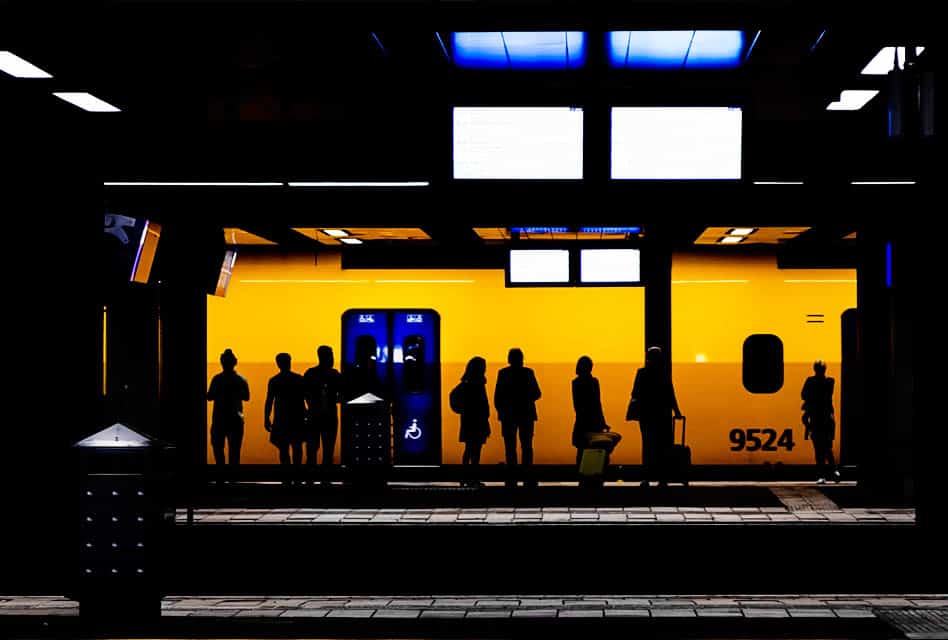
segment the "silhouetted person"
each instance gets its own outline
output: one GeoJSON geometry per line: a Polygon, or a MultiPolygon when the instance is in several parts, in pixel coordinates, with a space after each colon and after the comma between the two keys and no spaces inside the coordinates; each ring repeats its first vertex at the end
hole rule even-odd
{"type": "Polygon", "coordinates": [[[572,382],[572,399],[576,417],[572,434],[572,445],[577,448],[576,464],[580,464],[583,451],[587,445],[590,434],[603,432],[608,430],[603,413],[600,395],[600,387],[598,379],[592,376],[593,362],[588,356],[581,356],[577,362],[576,367],[576,377],[572,382]]]}
{"type": "Polygon", "coordinates": [[[303,377],[299,374],[291,371],[291,356],[286,353],[281,353],[276,356],[276,362],[281,372],[269,379],[265,407],[264,427],[270,434],[270,440],[279,450],[280,464],[285,465],[300,465],[302,457],[302,443],[304,436],[305,407],[303,377]]]}
{"type": "Polygon", "coordinates": [[[462,410],[460,420],[460,428],[459,441],[466,445],[462,457],[462,465],[470,465],[473,472],[461,486],[484,486],[476,477],[476,471],[480,460],[481,450],[491,432],[489,421],[490,410],[486,389],[486,361],[480,356],[473,358],[468,362],[460,383],[461,402],[462,410]]]}
{"type": "MultiPolygon", "coordinates": [[[[523,467],[528,473],[532,466],[533,458],[532,442],[537,414],[534,402],[542,396],[533,370],[523,366],[523,352],[518,348],[512,348],[508,354],[509,366],[499,370],[494,396],[494,405],[501,423],[502,433],[505,445],[506,462],[510,476],[506,483],[508,487],[516,486],[517,452],[516,446],[518,434],[520,441],[523,467]]],[[[525,484],[529,486],[536,486],[535,480],[528,478],[525,484]]]]}
{"type": "Polygon", "coordinates": [[[676,419],[681,416],[670,374],[660,347],[652,346],[647,349],[645,366],[637,370],[631,395],[633,401],[637,404],[642,440],[642,451],[644,478],[640,485],[647,488],[650,478],[659,480],[659,486],[667,486],[668,464],[669,455],[674,441],[674,425],[672,413],[676,419]]]}
{"type": "Polygon", "coordinates": [[[237,359],[229,347],[220,355],[220,362],[223,370],[212,378],[207,394],[207,400],[213,402],[211,430],[211,441],[216,465],[225,465],[225,440],[228,446],[230,465],[239,465],[242,440],[244,432],[243,401],[249,401],[249,386],[245,378],[236,372],[237,359]]]}
{"type": "Polygon", "coordinates": [[[834,480],[838,482],[841,478],[835,463],[832,448],[835,431],[835,424],[833,404],[834,379],[826,376],[826,363],[818,359],[813,365],[814,375],[807,378],[801,392],[803,413],[802,420],[805,427],[805,440],[808,436],[812,440],[818,472],[818,484],[825,483],[827,476],[827,464],[834,480]]]}
{"type": "Polygon", "coordinates": [[[331,347],[324,345],[317,348],[318,364],[305,372],[303,378],[308,411],[306,429],[307,465],[316,466],[316,455],[321,441],[323,450],[322,463],[324,467],[332,464],[336,439],[338,432],[338,420],[337,405],[342,399],[342,379],[340,374],[334,367],[334,356],[331,347]]]}

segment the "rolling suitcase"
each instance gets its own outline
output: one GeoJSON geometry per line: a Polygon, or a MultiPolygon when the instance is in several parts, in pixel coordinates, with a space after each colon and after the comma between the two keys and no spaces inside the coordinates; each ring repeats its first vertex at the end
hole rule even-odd
{"type": "Polygon", "coordinates": [[[668,470],[669,480],[682,482],[683,485],[688,486],[691,463],[691,449],[685,444],[686,440],[686,416],[679,418],[675,418],[673,422],[673,430],[674,428],[674,421],[681,420],[682,424],[682,435],[681,444],[673,444],[669,451],[668,470]]]}

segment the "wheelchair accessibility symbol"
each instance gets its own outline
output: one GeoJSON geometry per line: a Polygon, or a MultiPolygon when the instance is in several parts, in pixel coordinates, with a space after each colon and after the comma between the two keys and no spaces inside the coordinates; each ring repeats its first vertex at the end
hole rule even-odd
{"type": "Polygon", "coordinates": [[[413,418],[411,423],[405,430],[404,435],[405,439],[417,440],[421,438],[422,433],[422,429],[418,425],[418,420],[413,418]]]}

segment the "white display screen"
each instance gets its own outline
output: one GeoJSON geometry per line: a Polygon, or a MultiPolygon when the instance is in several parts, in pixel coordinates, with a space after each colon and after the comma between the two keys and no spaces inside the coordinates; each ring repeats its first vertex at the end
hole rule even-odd
{"type": "Polygon", "coordinates": [[[738,108],[716,107],[613,107],[612,112],[611,174],[612,179],[660,180],[741,179],[742,131],[742,111],[738,108]]]}
{"type": "Polygon", "coordinates": [[[453,117],[453,176],[457,179],[583,179],[583,110],[578,108],[560,107],[455,107],[453,117]]]}
{"type": "Polygon", "coordinates": [[[510,250],[508,270],[510,284],[557,283],[568,283],[570,274],[569,259],[569,252],[565,250],[510,250]]]}
{"type": "Polygon", "coordinates": [[[635,283],[640,282],[640,251],[636,249],[585,249],[580,251],[580,283],[635,283]]]}

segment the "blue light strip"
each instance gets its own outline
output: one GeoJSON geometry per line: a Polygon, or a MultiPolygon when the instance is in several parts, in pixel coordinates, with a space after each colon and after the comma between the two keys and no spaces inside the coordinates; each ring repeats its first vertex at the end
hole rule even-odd
{"type": "Polygon", "coordinates": [[[586,33],[577,31],[523,32],[516,31],[501,32],[452,32],[452,49],[454,63],[461,68],[484,69],[548,70],[565,70],[581,67],[586,61],[586,33]]]}
{"type": "Polygon", "coordinates": [[[514,227],[509,230],[516,233],[536,234],[557,233],[566,233],[570,231],[568,227],[514,227]]]}
{"type": "Polygon", "coordinates": [[[641,227],[581,227],[579,231],[582,233],[593,233],[612,234],[625,233],[636,234],[641,232],[641,227]]]}
{"type": "Polygon", "coordinates": [[[892,243],[887,241],[886,246],[886,287],[891,289],[893,282],[893,266],[892,243]]]}
{"type": "Polygon", "coordinates": [[[375,32],[371,32],[371,36],[380,49],[383,55],[387,55],[387,51],[375,32]]]}
{"type": "Polygon", "coordinates": [[[825,28],[817,38],[813,44],[810,48],[810,53],[812,53],[819,45],[823,39],[826,34],[827,30],[825,28]]]}
{"type": "Polygon", "coordinates": [[[440,32],[436,32],[435,35],[439,45],[440,45],[441,49],[445,56],[448,62],[451,62],[451,56],[447,49],[441,36],[440,32]]]}
{"type": "Polygon", "coordinates": [[[747,63],[746,62],[749,58],[761,34],[761,30],[758,30],[753,39],[744,57],[743,58],[743,62],[747,63]]]}

